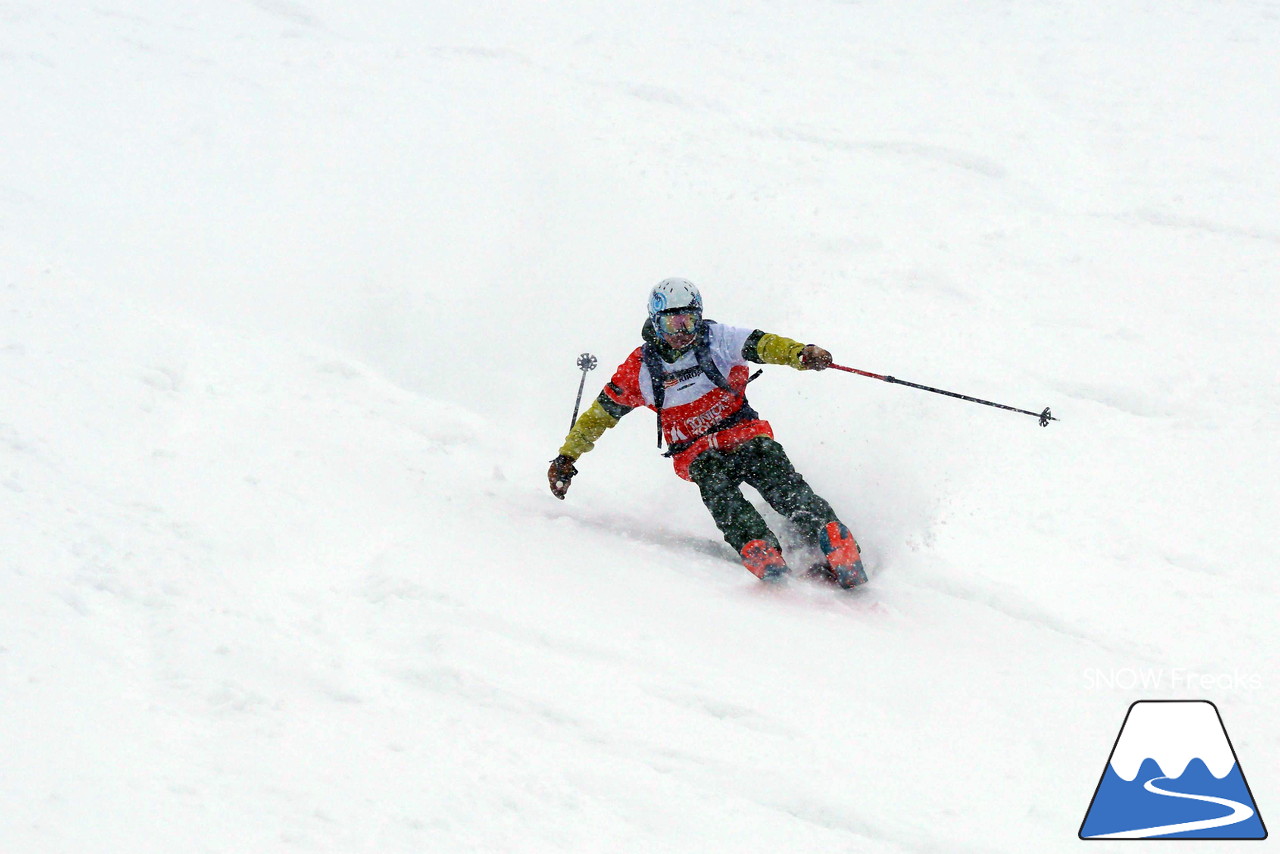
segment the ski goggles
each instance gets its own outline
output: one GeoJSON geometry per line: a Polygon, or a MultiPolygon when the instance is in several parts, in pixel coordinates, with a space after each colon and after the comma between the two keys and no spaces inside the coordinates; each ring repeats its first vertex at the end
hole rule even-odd
{"type": "Polygon", "coordinates": [[[691,335],[695,333],[701,317],[700,313],[693,311],[680,311],[656,315],[655,325],[659,333],[665,335],[680,335],[684,334],[691,335]]]}

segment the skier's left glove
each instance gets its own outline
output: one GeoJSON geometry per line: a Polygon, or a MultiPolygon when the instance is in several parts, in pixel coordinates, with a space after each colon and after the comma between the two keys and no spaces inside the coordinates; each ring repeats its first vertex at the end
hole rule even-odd
{"type": "Polygon", "coordinates": [[[551,492],[559,499],[564,499],[573,477],[578,473],[573,459],[565,455],[561,454],[551,461],[548,473],[548,479],[551,492]]]}
{"type": "Polygon", "coordinates": [[[833,358],[830,352],[816,345],[809,344],[804,346],[800,354],[800,365],[802,370],[815,370],[820,371],[832,366],[833,358]]]}

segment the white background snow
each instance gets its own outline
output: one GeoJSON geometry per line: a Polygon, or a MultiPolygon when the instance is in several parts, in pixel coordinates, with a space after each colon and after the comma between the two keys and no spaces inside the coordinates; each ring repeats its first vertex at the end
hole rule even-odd
{"type": "Polygon", "coordinates": [[[728,2],[544,2],[5,0],[0,7],[0,844],[3,852],[845,851],[880,852],[1070,851],[1130,701],[1203,698],[1217,703],[1265,822],[1280,811],[1278,569],[1280,170],[1280,4],[1261,0],[1068,2],[740,0],[728,2]],[[845,374],[768,370],[750,392],[799,467],[859,536],[873,581],[853,596],[806,587],[766,591],[732,559],[696,494],[654,450],[650,414],[631,414],[586,458],[564,504],[549,495],[544,472],[568,428],[580,351],[599,356],[588,400],[637,342],[648,287],[673,274],[701,284],[710,317],[823,344],[844,364],[1059,415],[1057,425],[845,374]]]}

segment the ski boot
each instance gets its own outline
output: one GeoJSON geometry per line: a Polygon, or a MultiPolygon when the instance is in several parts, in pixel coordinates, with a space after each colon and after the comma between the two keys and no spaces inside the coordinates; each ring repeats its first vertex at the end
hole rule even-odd
{"type": "Polygon", "coordinates": [[[763,581],[774,582],[782,581],[789,571],[779,548],[762,539],[749,541],[742,549],[741,554],[742,562],[746,568],[763,581]]]}
{"type": "Polygon", "coordinates": [[[847,589],[866,583],[868,579],[862,562],[858,545],[846,527],[838,521],[831,521],[820,532],[819,541],[835,581],[841,587],[847,589]]]}

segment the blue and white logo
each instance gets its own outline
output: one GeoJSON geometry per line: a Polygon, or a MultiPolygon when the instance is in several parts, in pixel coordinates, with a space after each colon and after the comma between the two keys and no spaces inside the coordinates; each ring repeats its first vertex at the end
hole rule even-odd
{"type": "Polygon", "coordinates": [[[1130,708],[1079,833],[1080,839],[1264,839],[1268,836],[1216,706],[1208,701],[1137,701],[1130,708]]]}

